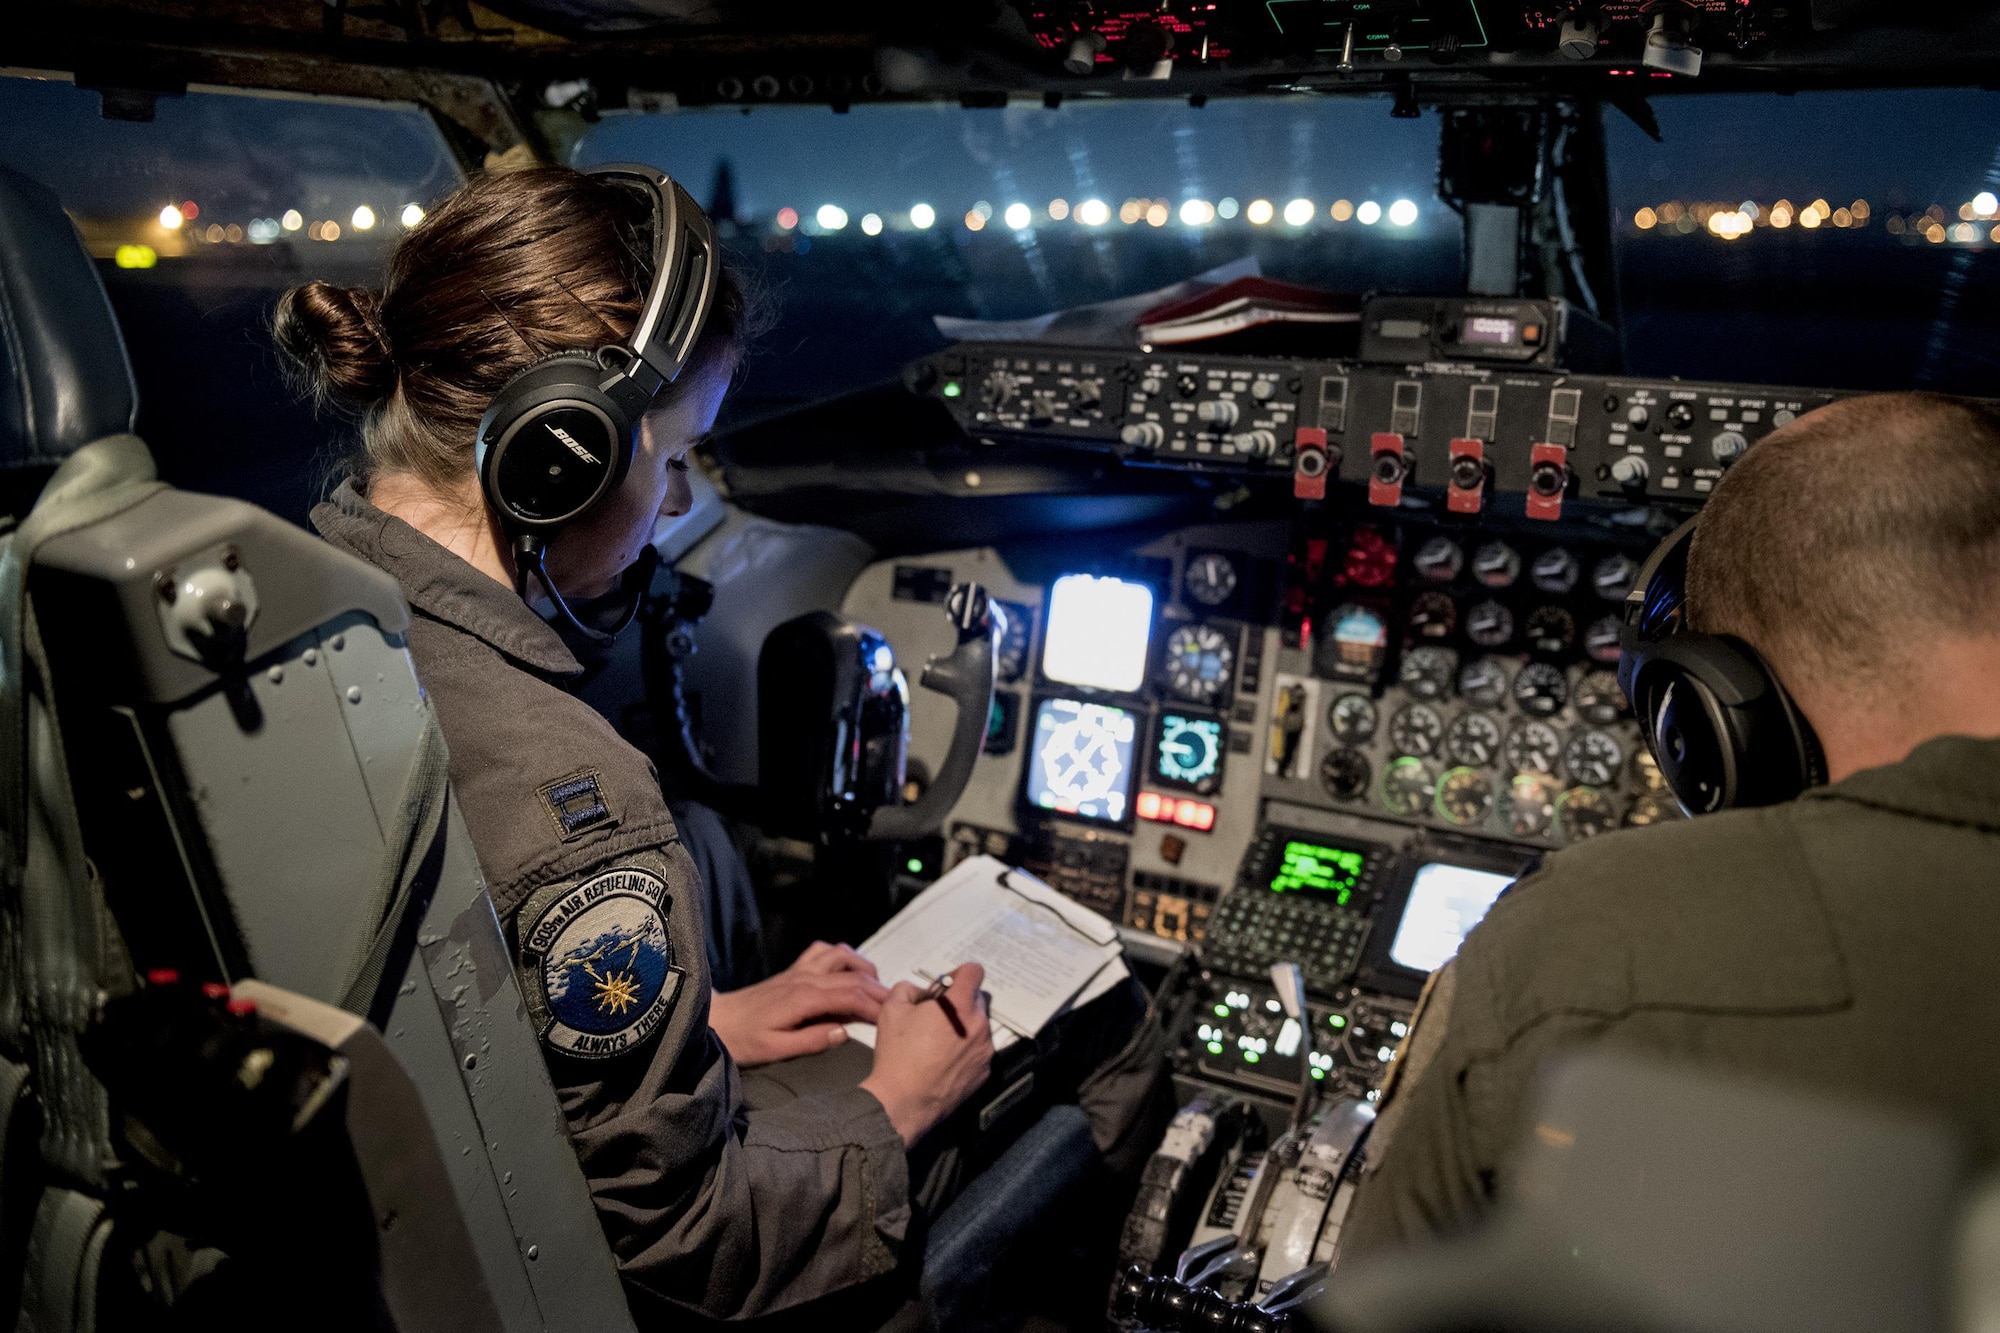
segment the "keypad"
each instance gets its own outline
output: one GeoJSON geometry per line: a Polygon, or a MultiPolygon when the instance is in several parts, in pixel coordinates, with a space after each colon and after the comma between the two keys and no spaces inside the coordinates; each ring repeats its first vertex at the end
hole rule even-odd
{"type": "Polygon", "coordinates": [[[1324,992],[1339,986],[1353,973],[1369,927],[1369,917],[1359,912],[1318,901],[1273,893],[1260,887],[1245,885],[1223,898],[1210,922],[1204,955],[1211,968],[1242,976],[1265,976],[1274,963],[1289,961],[1300,964],[1309,989],[1324,992]]]}

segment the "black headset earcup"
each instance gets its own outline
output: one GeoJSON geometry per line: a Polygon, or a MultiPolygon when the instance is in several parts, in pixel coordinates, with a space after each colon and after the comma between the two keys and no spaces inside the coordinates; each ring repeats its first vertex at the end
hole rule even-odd
{"type": "Polygon", "coordinates": [[[1732,637],[1678,633],[1641,647],[1630,666],[1631,700],[1644,737],[1677,800],[1689,815],[1784,802],[1826,778],[1817,738],[1768,665],[1748,644],[1732,637]]]}
{"type": "Polygon", "coordinates": [[[478,469],[486,502],[511,530],[548,533],[578,520],[614,491],[630,467],[635,425],[624,408],[599,387],[607,373],[594,352],[566,351],[543,357],[514,376],[497,394],[481,422],[476,447],[478,469]]]}

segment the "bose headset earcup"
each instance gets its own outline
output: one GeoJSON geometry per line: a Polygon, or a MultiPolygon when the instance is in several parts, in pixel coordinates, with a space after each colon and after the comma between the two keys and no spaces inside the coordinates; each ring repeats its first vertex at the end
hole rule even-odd
{"type": "Polygon", "coordinates": [[[1618,679],[1664,779],[1688,815],[1783,802],[1825,780],[1825,766],[1816,737],[1767,663],[1750,645],[1735,637],[1688,633],[1684,628],[1685,572],[1696,520],[1690,520],[1669,536],[1649,558],[1627,603],[1618,679]]]}
{"type": "Polygon", "coordinates": [[[550,533],[579,518],[619,485],[630,468],[636,423],[628,409],[600,387],[608,372],[596,353],[566,350],[542,358],[514,376],[495,398],[480,422],[475,458],[487,502],[512,531],[550,533]]]}

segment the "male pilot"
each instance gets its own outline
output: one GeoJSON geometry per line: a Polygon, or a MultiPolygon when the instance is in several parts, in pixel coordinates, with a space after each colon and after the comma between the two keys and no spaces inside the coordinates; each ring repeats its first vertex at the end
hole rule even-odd
{"type": "Polygon", "coordinates": [[[1724,476],[1699,520],[1687,562],[1687,628],[1744,639],[1765,658],[1819,738],[1830,782],[1794,801],[1613,834],[1554,854],[1505,894],[1435,982],[1400,1081],[1383,1109],[1343,1248],[1350,1255],[1457,1229],[1484,1210],[1504,1156],[1525,1135],[1537,1069],[1549,1053],[1593,1040],[1946,1117],[1962,1127],[1987,1165],[2000,1158],[2000,991],[1991,972],[2000,923],[2000,419],[1969,404],[1930,395],[1896,394],[1839,401],[1769,435],[1724,476]]]}

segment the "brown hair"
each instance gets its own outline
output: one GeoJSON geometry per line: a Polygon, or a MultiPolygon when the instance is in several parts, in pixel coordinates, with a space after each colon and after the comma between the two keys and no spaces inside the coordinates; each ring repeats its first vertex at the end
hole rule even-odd
{"type": "Polygon", "coordinates": [[[1977,404],[1933,394],[1895,393],[1840,400],[1774,432],[1748,452],[1719,482],[1697,526],[1687,565],[1687,613],[1690,629],[1742,637],[1770,659],[1781,678],[1849,692],[1885,682],[1931,634],[2000,632],[2000,418],[1977,404]]]}
{"type": "MultiPolygon", "coordinates": [[[[635,193],[568,167],[542,166],[477,175],[397,241],[381,292],[314,281],[283,293],[273,317],[273,335],[299,386],[319,403],[360,416],[363,475],[408,471],[443,489],[469,475],[478,423],[500,388],[526,365],[556,350],[598,347],[629,336],[651,276],[650,210],[635,193]]],[[[752,332],[743,287],[726,270],[707,325],[680,383],[724,357],[735,357],[752,332]]]]}

